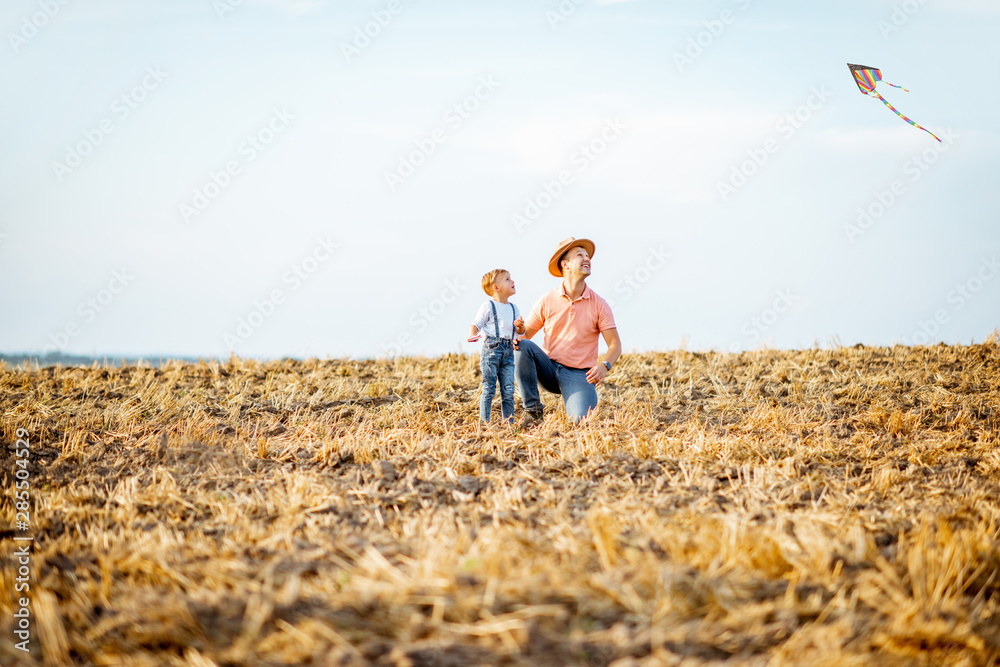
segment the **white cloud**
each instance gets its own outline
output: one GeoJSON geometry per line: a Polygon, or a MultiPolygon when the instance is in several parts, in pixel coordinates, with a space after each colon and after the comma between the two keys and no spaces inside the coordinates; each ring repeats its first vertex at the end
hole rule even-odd
{"type": "Polygon", "coordinates": [[[255,4],[265,6],[273,6],[283,10],[295,16],[300,16],[304,15],[331,4],[330,0],[256,0],[255,4]]]}
{"type": "MultiPolygon", "coordinates": [[[[946,3],[934,3],[934,7],[941,10],[974,13],[997,14],[1000,10],[1000,4],[993,0],[950,0],[946,3]]],[[[883,0],[883,4],[890,6],[897,6],[903,4],[898,0],[883,0]]],[[[924,5],[927,0],[921,0],[919,4],[924,5]]]]}
{"type": "Polygon", "coordinates": [[[821,144],[837,152],[856,154],[860,152],[904,152],[909,151],[918,152],[925,149],[931,144],[927,142],[937,143],[925,133],[907,124],[902,124],[898,127],[875,127],[871,126],[848,129],[842,128],[832,128],[821,131],[818,135],[818,139],[821,144]]]}
{"type": "Polygon", "coordinates": [[[840,152],[848,152],[853,153],[859,150],[893,150],[903,147],[913,141],[909,131],[905,131],[901,128],[890,128],[869,126],[854,129],[840,128],[830,128],[820,133],[819,138],[821,142],[827,146],[840,152]]]}
{"type": "Polygon", "coordinates": [[[601,115],[536,113],[526,118],[512,119],[500,127],[464,128],[455,144],[488,151],[501,158],[493,161],[497,171],[540,179],[553,178],[560,170],[570,169],[582,182],[630,194],[663,194],[678,202],[717,200],[716,182],[726,176],[734,160],[745,158],[744,151],[758,146],[773,130],[775,118],[769,114],[720,111],[671,111],[662,113],[622,114],[617,115],[627,126],[620,137],[609,143],[605,152],[592,161],[585,172],[578,172],[573,162],[580,148],[593,140],[600,144],[601,130],[615,114],[601,115]]]}

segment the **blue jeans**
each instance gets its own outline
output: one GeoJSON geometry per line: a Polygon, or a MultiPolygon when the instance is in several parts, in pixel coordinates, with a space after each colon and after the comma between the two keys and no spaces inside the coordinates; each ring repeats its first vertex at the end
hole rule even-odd
{"type": "Polygon", "coordinates": [[[482,376],[482,393],[480,403],[480,418],[483,423],[489,423],[492,404],[498,382],[500,387],[502,417],[505,422],[512,422],[514,418],[514,353],[512,340],[486,336],[482,345],[480,365],[482,376]]]}
{"type": "Polygon", "coordinates": [[[539,383],[550,392],[562,395],[567,414],[577,424],[598,404],[597,388],[586,379],[587,371],[567,367],[551,360],[539,346],[530,340],[520,340],[518,344],[519,349],[514,353],[515,371],[524,407],[528,412],[541,413],[543,407],[540,398],[539,383]]]}

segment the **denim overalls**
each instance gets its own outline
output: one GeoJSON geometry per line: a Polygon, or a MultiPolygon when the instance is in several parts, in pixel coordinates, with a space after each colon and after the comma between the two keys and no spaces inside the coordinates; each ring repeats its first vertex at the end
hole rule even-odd
{"type": "MultiPolygon", "coordinates": [[[[516,333],[516,329],[512,327],[511,337],[501,338],[495,302],[490,300],[492,310],[495,335],[486,334],[481,351],[482,392],[480,404],[480,417],[482,422],[489,423],[491,408],[498,380],[500,386],[502,417],[508,424],[514,420],[514,389],[515,391],[513,337],[516,333]]],[[[517,318],[516,307],[511,303],[513,319],[517,318]]]]}

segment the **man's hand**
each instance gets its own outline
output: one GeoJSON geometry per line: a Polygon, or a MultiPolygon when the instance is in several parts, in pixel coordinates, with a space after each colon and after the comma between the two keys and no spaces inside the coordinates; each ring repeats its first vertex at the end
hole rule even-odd
{"type": "Polygon", "coordinates": [[[523,317],[519,317],[512,323],[516,329],[518,333],[524,333],[524,322],[523,317]]]}
{"type": "Polygon", "coordinates": [[[588,382],[595,385],[599,385],[603,380],[608,372],[606,367],[603,363],[599,363],[587,371],[587,378],[588,382]]]}

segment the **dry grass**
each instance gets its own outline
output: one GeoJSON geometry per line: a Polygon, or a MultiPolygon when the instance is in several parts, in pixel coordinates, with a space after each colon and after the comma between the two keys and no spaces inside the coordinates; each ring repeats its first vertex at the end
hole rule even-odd
{"type": "Polygon", "coordinates": [[[983,345],[754,352],[737,355],[683,352],[626,355],[608,378],[596,418],[576,429],[554,408],[539,427],[523,432],[477,427],[478,360],[471,356],[375,361],[172,363],[163,367],[0,369],[4,538],[0,603],[0,663],[34,664],[13,648],[12,474],[15,431],[24,427],[31,437],[35,549],[32,564],[33,658],[54,664],[141,665],[708,665],[989,665],[1000,661],[1000,346],[992,339],[983,345]]]}

